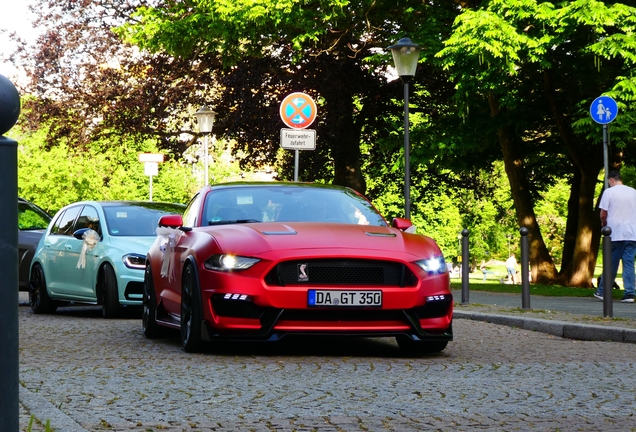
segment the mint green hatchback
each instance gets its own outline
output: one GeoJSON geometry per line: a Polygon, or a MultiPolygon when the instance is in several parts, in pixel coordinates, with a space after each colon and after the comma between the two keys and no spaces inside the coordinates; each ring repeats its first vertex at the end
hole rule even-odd
{"type": "Polygon", "coordinates": [[[30,266],[28,291],[31,310],[37,314],[54,313],[58,307],[71,303],[102,305],[104,318],[118,317],[126,307],[138,307],[142,305],[143,287],[146,253],[155,240],[159,217],[168,214],[184,213],[185,205],[170,203],[135,201],[84,201],[68,205],[57,212],[39,242],[30,266]]]}

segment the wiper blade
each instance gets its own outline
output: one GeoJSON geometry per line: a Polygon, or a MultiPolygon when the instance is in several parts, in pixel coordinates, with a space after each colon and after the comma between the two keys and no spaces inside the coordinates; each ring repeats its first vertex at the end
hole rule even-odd
{"type": "Polygon", "coordinates": [[[244,223],[259,223],[262,221],[255,219],[238,219],[234,220],[226,220],[212,221],[208,221],[208,225],[212,226],[213,225],[233,224],[244,223]]]}

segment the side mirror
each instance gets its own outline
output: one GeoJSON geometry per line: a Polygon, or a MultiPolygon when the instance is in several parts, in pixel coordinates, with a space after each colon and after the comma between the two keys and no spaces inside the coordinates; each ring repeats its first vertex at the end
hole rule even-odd
{"type": "Polygon", "coordinates": [[[407,219],[403,218],[394,218],[392,221],[391,226],[398,229],[402,231],[404,231],[411,227],[412,225],[411,221],[407,219]]]}
{"type": "Polygon", "coordinates": [[[158,226],[163,227],[167,227],[177,229],[175,228],[179,228],[183,225],[183,221],[182,216],[177,214],[178,215],[167,215],[160,217],[159,221],[158,222],[158,226]]]}
{"type": "Polygon", "coordinates": [[[83,240],[83,235],[91,228],[82,228],[77,230],[73,233],[73,237],[74,237],[79,240],[83,240]]]}

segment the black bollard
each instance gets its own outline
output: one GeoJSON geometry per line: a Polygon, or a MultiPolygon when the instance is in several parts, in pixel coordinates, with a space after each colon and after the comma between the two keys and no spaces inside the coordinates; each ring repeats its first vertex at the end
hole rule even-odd
{"type": "Polygon", "coordinates": [[[611,237],[611,229],[608,225],[601,229],[601,233],[603,237],[602,247],[603,251],[603,313],[604,317],[613,317],[613,305],[612,292],[614,281],[612,270],[611,258],[612,254],[611,237]]]}
{"type": "Polygon", "coordinates": [[[20,111],[20,97],[13,83],[0,74],[0,215],[0,273],[2,280],[0,287],[0,346],[2,350],[0,357],[0,370],[2,374],[0,381],[0,431],[19,431],[19,365],[18,260],[18,219],[17,196],[17,141],[2,136],[16,124],[20,111]]]}
{"type": "Polygon", "coordinates": [[[469,257],[469,246],[468,241],[469,231],[465,229],[461,231],[462,239],[462,299],[461,304],[465,305],[469,304],[469,272],[470,268],[469,257]]]}
{"type": "Polygon", "coordinates": [[[529,270],[529,253],[528,236],[529,230],[525,227],[520,228],[521,240],[521,270],[522,292],[522,309],[527,310],[531,309],[530,304],[529,270]]]}

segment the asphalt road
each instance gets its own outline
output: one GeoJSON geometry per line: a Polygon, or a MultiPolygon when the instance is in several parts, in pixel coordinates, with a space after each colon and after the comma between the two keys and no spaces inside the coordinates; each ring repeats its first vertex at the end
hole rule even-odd
{"type": "Polygon", "coordinates": [[[65,308],[52,315],[33,315],[28,307],[20,307],[20,372],[21,430],[25,430],[31,414],[41,423],[32,430],[44,430],[41,425],[48,420],[55,431],[314,431],[318,432],[443,430],[447,431],[574,430],[623,431],[635,428],[634,401],[636,394],[636,344],[628,343],[578,341],[491,323],[458,319],[454,321],[455,339],[442,354],[411,358],[404,356],[392,339],[325,339],[291,340],[279,345],[225,345],[197,355],[183,352],[176,337],[148,341],[143,335],[137,313],[123,319],[105,320],[96,308],[65,308]]]}

